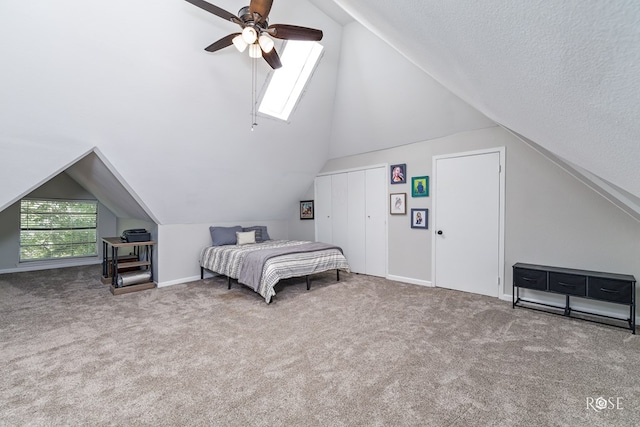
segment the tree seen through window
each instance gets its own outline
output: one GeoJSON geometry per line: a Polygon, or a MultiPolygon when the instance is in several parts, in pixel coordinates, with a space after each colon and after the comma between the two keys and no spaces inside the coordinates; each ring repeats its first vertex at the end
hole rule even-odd
{"type": "Polygon", "coordinates": [[[40,260],[90,256],[97,256],[97,202],[93,201],[37,200],[25,199],[21,201],[20,261],[40,260]]]}

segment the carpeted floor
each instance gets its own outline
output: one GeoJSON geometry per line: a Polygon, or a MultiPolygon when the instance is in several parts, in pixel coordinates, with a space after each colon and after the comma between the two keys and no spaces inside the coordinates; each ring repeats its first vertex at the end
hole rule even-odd
{"type": "Polygon", "coordinates": [[[217,278],[114,297],[100,281],[100,267],[93,266],[38,272],[0,275],[0,425],[48,425],[385,426],[543,426],[548,425],[593,426],[640,426],[640,338],[628,331],[520,308],[513,310],[508,302],[471,294],[399,283],[355,274],[342,274],[338,283],[333,272],[314,277],[311,291],[306,291],[304,279],[279,284],[272,305],[238,283],[228,292],[225,280],[217,278]]]}

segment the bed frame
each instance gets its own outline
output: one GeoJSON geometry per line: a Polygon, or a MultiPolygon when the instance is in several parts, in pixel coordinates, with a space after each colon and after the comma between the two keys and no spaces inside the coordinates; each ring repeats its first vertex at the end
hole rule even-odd
{"type": "MultiPolygon", "coordinates": [[[[307,290],[310,290],[310,275],[305,275],[307,290]]],[[[201,275],[200,273],[201,280],[204,279],[204,273],[206,269],[205,268],[201,266],[200,269],[201,275]]],[[[232,280],[230,276],[224,276],[227,277],[228,285],[228,289],[231,289],[231,280],[232,280]]],[[[337,280],[339,283],[340,279],[340,270],[336,268],[336,274],[337,280]]],[[[223,274],[212,272],[214,274],[219,276],[223,274]]],[[[209,271],[211,270],[206,270],[209,271]]],[[[296,276],[299,277],[301,276],[296,276]]]]}

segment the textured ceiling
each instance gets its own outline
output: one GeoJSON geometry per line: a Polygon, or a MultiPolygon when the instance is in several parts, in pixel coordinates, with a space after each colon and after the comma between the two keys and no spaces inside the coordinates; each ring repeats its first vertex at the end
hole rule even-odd
{"type": "Polygon", "coordinates": [[[567,0],[559,1],[537,0],[522,1],[504,0],[470,1],[412,0],[334,0],[346,11],[453,92],[496,122],[515,131],[560,156],[636,196],[640,196],[640,78],[640,3],[636,0],[567,0]]]}

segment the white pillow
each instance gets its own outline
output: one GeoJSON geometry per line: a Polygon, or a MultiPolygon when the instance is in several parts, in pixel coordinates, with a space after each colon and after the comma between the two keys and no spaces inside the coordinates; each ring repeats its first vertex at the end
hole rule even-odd
{"type": "Polygon", "coordinates": [[[255,230],[251,230],[253,231],[245,232],[236,232],[237,241],[237,245],[242,245],[247,244],[256,243],[255,234],[255,230]]]}

